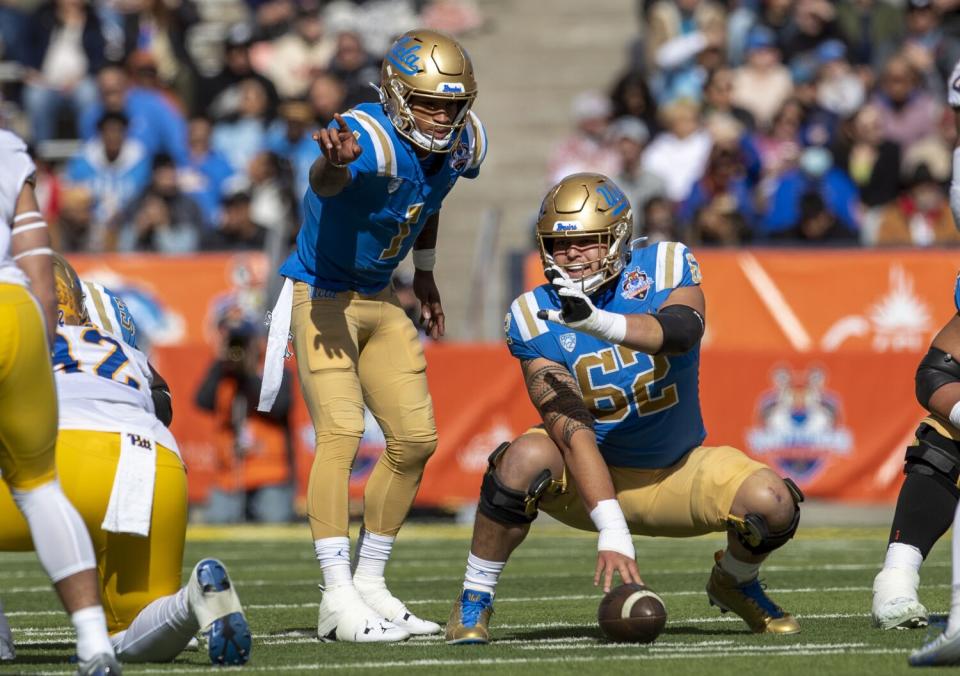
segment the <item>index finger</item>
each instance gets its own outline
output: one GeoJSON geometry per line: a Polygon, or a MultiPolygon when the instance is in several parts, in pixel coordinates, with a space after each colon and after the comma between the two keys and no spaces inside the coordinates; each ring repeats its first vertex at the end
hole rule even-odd
{"type": "Polygon", "coordinates": [[[343,118],[339,113],[334,113],[334,119],[337,123],[339,127],[340,131],[349,132],[350,130],[347,124],[343,118]]]}

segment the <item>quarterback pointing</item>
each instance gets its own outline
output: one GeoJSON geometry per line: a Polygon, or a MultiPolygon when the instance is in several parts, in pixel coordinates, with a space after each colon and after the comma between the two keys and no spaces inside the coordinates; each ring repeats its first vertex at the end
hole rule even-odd
{"type": "Polygon", "coordinates": [[[445,630],[448,644],[487,643],[496,584],[510,554],[523,540],[540,509],[571,527],[599,532],[594,582],[609,590],[615,570],[625,582],[640,582],[631,534],[680,537],[726,530],[727,550],[718,552],[705,590],[710,603],[740,616],[755,633],[798,633],[799,623],[767,596],[757,577],[762,560],[793,537],[798,525],[801,494],[794,485],[732,447],[702,447],[705,434],[699,403],[699,343],[704,330],[705,306],[699,267],[692,253],[681,243],[665,242],[632,251],[628,245],[633,215],[625,195],[611,180],[597,173],[568,176],[548,192],[541,207],[536,231],[548,283],[515,299],[505,320],[508,347],[523,371],[529,396],[542,417],[542,424],[492,452],[483,482],[464,583],[445,630]]]}
{"type": "Polygon", "coordinates": [[[486,153],[485,129],[471,110],[477,91],[470,57],[455,40],[431,30],[413,30],[398,38],[383,61],[379,104],[362,104],[342,115],[315,136],[321,152],[310,171],[310,187],[303,199],[304,220],[295,251],[279,270],[287,279],[272,314],[260,408],[269,410],[279,382],[282,360],[291,326],[302,391],[315,427],[316,454],[308,483],[307,512],[325,587],[319,611],[318,635],[322,640],[399,641],[413,634],[438,634],[440,625],[417,617],[385,587],[384,572],[396,536],[415,497],[426,462],[436,448],[437,435],[425,371],[426,365],[418,334],[390,288],[391,273],[413,248],[414,290],[422,305],[421,318],[433,338],[444,335],[444,315],[433,272],[441,202],[459,178],[475,178],[486,153]],[[376,418],[386,437],[386,447],[365,488],[363,525],[352,570],[348,534],[348,480],[363,430],[365,403],[376,418]]]}

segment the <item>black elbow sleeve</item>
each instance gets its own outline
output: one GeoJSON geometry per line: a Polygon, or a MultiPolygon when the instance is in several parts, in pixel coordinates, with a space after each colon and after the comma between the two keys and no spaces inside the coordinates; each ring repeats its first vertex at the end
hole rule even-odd
{"type": "Polygon", "coordinates": [[[915,378],[915,389],[917,400],[928,411],[930,399],[936,390],[947,384],[960,381],[960,364],[949,354],[937,348],[931,347],[918,366],[915,378]]]}
{"type": "Polygon", "coordinates": [[[173,414],[172,407],[172,398],[169,391],[165,388],[153,388],[151,391],[151,396],[154,404],[156,417],[164,426],[169,427],[172,421],[173,414]]]}
{"type": "Polygon", "coordinates": [[[658,354],[683,354],[694,348],[703,336],[705,325],[701,314],[688,306],[678,304],[665,307],[652,315],[661,325],[663,333],[663,342],[658,354]]]}

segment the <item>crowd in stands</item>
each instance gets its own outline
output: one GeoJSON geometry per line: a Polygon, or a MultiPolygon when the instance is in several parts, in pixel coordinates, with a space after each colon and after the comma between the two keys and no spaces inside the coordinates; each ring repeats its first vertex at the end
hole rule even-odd
{"type": "Polygon", "coordinates": [[[311,133],[336,113],[379,96],[369,83],[379,81],[379,63],[394,36],[423,24],[456,34],[478,27],[481,17],[469,0],[131,0],[0,0],[0,127],[10,127],[30,143],[38,164],[38,194],[60,251],[138,251],[176,253],[212,250],[264,249],[275,236],[281,249],[293,241],[300,222],[300,203],[307,186],[308,169],[318,152],[311,133]]]}
{"type": "Polygon", "coordinates": [[[629,63],[608,94],[585,90],[572,104],[577,129],[554,149],[546,169],[550,183],[573,171],[600,171],[615,177],[634,205],[637,232],[656,240],[679,239],[694,245],[793,244],[929,246],[960,243],[948,200],[956,132],[953,112],[946,103],[951,73],[960,56],[960,0],[639,0],[640,30],[629,51],[629,63]]]}

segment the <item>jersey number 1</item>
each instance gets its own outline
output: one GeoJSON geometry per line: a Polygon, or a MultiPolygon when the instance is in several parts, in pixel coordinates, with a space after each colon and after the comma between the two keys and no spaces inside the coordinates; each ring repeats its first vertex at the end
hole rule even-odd
{"type": "Polygon", "coordinates": [[[416,203],[409,206],[406,211],[405,220],[399,224],[399,232],[392,238],[388,247],[382,250],[379,256],[379,260],[383,260],[396,257],[401,250],[404,240],[410,235],[412,227],[419,219],[424,203],[416,203]]]}

